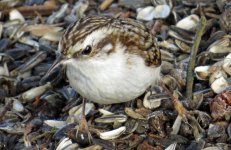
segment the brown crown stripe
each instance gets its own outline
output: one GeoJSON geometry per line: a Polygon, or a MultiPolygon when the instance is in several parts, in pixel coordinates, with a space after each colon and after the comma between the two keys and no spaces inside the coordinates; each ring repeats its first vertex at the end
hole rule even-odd
{"type": "MultiPolygon", "coordinates": [[[[127,49],[126,53],[127,52],[140,55],[145,59],[146,64],[150,66],[151,65],[159,66],[161,63],[160,52],[155,41],[150,33],[146,27],[141,23],[137,21],[130,19],[125,19],[125,20],[106,17],[87,17],[89,18],[81,19],[74,24],[69,27],[68,28],[64,33],[61,44],[62,44],[62,54],[66,54],[68,49],[76,43],[79,42],[83,41],[86,37],[94,31],[104,27],[106,28],[113,29],[113,33],[109,36],[111,36],[110,39],[111,39],[115,42],[116,40],[114,39],[119,39],[122,44],[126,45],[127,49]]],[[[104,45],[108,40],[104,39],[106,40],[102,41],[100,47],[103,47],[103,43],[104,45]]],[[[110,42],[113,44],[116,44],[114,43],[110,42]]],[[[110,53],[113,52],[112,50],[110,53]]]]}

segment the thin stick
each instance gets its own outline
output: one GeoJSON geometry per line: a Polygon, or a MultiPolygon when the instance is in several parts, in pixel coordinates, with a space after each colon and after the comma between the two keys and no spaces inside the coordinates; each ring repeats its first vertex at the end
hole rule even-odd
{"type": "Polygon", "coordinates": [[[203,34],[206,26],[206,19],[203,15],[201,18],[199,27],[196,34],[193,46],[191,51],[189,63],[188,65],[187,76],[186,81],[187,79],[186,94],[187,98],[192,99],[193,91],[194,75],[194,69],[196,61],[196,57],[201,40],[203,34]]]}

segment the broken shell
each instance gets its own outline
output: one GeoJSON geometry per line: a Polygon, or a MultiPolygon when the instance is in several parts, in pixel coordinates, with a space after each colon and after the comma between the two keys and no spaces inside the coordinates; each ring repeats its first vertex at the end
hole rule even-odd
{"type": "Polygon", "coordinates": [[[148,6],[144,8],[140,8],[136,11],[138,12],[137,14],[137,18],[138,20],[142,20],[149,21],[155,18],[167,18],[169,15],[171,11],[171,10],[170,6],[166,5],[159,5],[155,7],[151,6],[148,6]]]}
{"type": "Polygon", "coordinates": [[[117,115],[113,114],[111,115],[105,115],[101,117],[95,119],[95,122],[100,123],[115,123],[113,122],[123,123],[127,121],[127,116],[122,114],[117,115]]]}
{"type": "Polygon", "coordinates": [[[78,144],[74,143],[72,143],[72,140],[68,138],[64,138],[59,141],[61,141],[57,147],[56,150],[71,150],[78,149],[78,144]]]}
{"type": "Polygon", "coordinates": [[[231,53],[227,56],[226,56],[225,60],[224,58],[223,66],[222,66],[224,71],[230,75],[231,75],[231,53]]]}
{"type": "Polygon", "coordinates": [[[194,14],[189,16],[188,16],[179,21],[176,25],[176,27],[177,27],[187,30],[191,31],[195,31],[198,24],[200,20],[198,16],[194,14]]]}
{"type": "Polygon", "coordinates": [[[21,100],[23,102],[29,102],[39,96],[40,96],[49,89],[51,88],[51,84],[49,83],[45,84],[45,85],[33,88],[27,91],[22,94],[19,100],[21,100]]]}
{"type": "Polygon", "coordinates": [[[191,47],[185,43],[181,41],[176,39],[175,42],[178,47],[184,52],[186,53],[190,53],[191,49],[191,47]]]}
{"type": "Polygon", "coordinates": [[[115,114],[104,109],[99,109],[99,112],[103,114],[103,116],[106,115],[104,116],[108,115],[112,115],[115,114]]]}
{"type": "Polygon", "coordinates": [[[209,80],[210,85],[217,79],[221,77],[227,78],[227,76],[225,72],[221,70],[216,70],[218,71],[213,72],[210,77],[209,80]]]}
{"type": "Polygon", "coordinates": [[[151,92],[147,92],[145,95],[143,102],[144,107],[150,109],[158,108],[161,104],[161,100],[163,99],[152,99],[148,100],[149,96],[150,98],[151,92]]]}
{"type": "Polygon", "coordinates": [[[62,37],[62,33],[60,32],[56,32],[52,33],[48,33],[44,34],[45,35],[41,38],[43,39],[54,42],[58,42],[61,38],[62,37]]]}
{"type": "Polygon", "coordinates": [[[50,120],[46,120],[43,122],[51,127],[60,129],[68,124],[64,121],[50,120]]]}
{"type": "Polygon", "coordinates": [[[165,61],[174,61],[175,59],[173,58],[175,58],[173,54],[167,51],[160,49],[161,53],[161,59],[165,61]]]}
{"type": "Polygon", "coordinates": [[[164,150],[175,150],[177,145],[177,143],[174,143],[170,145],[164,150]]]}
{"type": "Polygon", "coordinates": [[[208,47],[208,51],[212,53],[224,53],[226,50],[221,49],[224,47],[228,47],[230,42],[230,39],[226,37],[222,37],[224,38],[219,39],[214,42],[208,47]]]}
{"type": "Polygon", "coordinates": [[[205,80],[208,79],[208,78],[210,74],[209,70],[210,66],[200,66],[196,67],[194,71],[197,78],[197,79],[201,80],[205,80]]]}
{"type": "Polygon", "coordinates": [[[169,36],[170,36],[186,43],[193,44],[194,39],[194,35],[195,33],[190,31],[179,28],[175,26],[170,26],[170,28],[168,32],[169,36]]]}
{"type": "Polygon", "coordinates": [[[149,6],[144,8],[140,8],[136,11],[138,12],[137,15],[137,19],[140,20],[150,21],[150,20],[154,19],[155,14],[154,10],[156,9],[152,6],[149,6]]]}
{"type": "Polygon", "coordinates": [[[211,85],[212,90],[216,93],[220,93],[225,90],[225,89],[229,87],[229,84],[227,80],[222,76],[222,77],[217,78],[211,85]]]}
{"type": "Polygon", "coordinates": [[[58,27],[57,27],[49,25],[41,24],[37,24],[39,25],[30,25],[24,28],[23,31],[28,32],[30,32],[32,35],[41,37],[42,36],[48,33],[55,33],[60,31],[64,28],[58,27]]]}
{"type": "Polygon", "coordinates": [[[126,131],[126,127],[124,126],[121,127],[114,130],[105,132],[99,133],[100,138],[106,140],[112,140],[117,138],[121,135],[126,131]]]}
{"type": "MultiPolygon", "coordinates": [[[[82,112],[82,104],[79,105],[74,107],[69,110],[69,115],[66,121],[68,123],[72,123],[76,121],[74,120],[81,120],[82,112]]],[[[95,107],[93,103],[86,103],[85,108],[85,115],[88,115],[90,112],[91,111],[95,109],[95,107]]]]}
{"type": "Polygon", "coordinates": [[[10,20],[13,20],[11,21],[15,20],[19,20],[21,24],[22,23],[26,21],[25,20],[23,16],[22,15],[18,10],[15,9],[11,11],[9,15],[10,20]]]}
{"type": "Polygon", "coordinates": [[[21,102],[16,99],[14,99],[13,104],[13,109],[17,111],[18,112],[23,112],[24,111],[24,107],[21,103],[21,102]]]}
{"type": "Polygon", "coordinates": [[[155,8],[155,14],[154,18],[167,18],[169,15],[171,11],[171,9],[169,5],[157,5],[155,8]]]}
{"type": "Polygon", "coordinates": [[[176,45],[168,41],[163,41],[158,43],[159,47],[164,47],[162,48],[168,49],[173,52],[177,52],[179,49],[176,45]]]}
{"type": "Polygon", "coordinates": [[[162,82],[170,88],[173,89],[177,89],[177,87],[180,91],[181,90],[181,86],[177,80],[173,77],[170,75],[166,75],[162,78],[162,82]]]}

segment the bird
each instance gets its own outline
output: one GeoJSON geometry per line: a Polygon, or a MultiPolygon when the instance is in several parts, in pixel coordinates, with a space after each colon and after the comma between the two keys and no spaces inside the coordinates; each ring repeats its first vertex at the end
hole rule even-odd
{"type": "MultiPolygon", "coordinates": [[[[92,102],[100,104],[110,104],[121,103],[133,100],[141,95],[151,86],[155,85],[160,80],[161,54],[155,38],[146,26],[142,22],[132,19],[126,18],[126,19],[103,16],[89,16],[91,17],[82,18],[69,26],[64,32],[58,47],[58,54],[63,56],[61,60],[56,62],[56,64],[61,62],[70,85],[74,89],[84,98],[83,103],[83,107],[85,104],[85,99],[92,102]]],[[[86,124],[86,119],[84,113],[84,107],[82,113],[83,113],[81,122],[80,129],[87,129],[86,124]]]]}

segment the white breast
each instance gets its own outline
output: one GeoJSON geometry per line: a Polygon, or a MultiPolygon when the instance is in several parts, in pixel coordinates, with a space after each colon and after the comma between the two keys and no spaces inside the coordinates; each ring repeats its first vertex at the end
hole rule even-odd
{"type": "Polygon", "coordinates": [[[144,64],[144,60],[140,56],[129,54],[125,54],[122,50],[115,53],[111,54],[105,59],[99,58],[94,58],[82,61],[75,59],[70,59],[65,63],[67,68],[66,72],[71,86],[82,96],[86,98],[91,101],[102,104],[106,104],[119,103],[129,101],[134,99],[143,94],[146,89],[157,81],[160,77],[160,67],[156,68],[152,67],[148,67],[144,64]]]}

